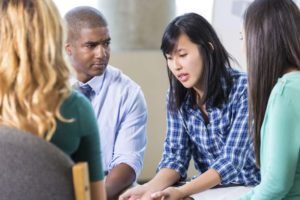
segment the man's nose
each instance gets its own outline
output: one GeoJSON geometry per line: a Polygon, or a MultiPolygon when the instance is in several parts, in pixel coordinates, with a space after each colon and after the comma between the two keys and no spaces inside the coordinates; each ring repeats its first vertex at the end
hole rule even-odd
{"type": "Polygon", "coordinates": [[[100,45],[96,48],[95,56],[98,58],[103,58],[107,57],[108,52],[107,52],[106,48],[105,48],[100,45]]]}

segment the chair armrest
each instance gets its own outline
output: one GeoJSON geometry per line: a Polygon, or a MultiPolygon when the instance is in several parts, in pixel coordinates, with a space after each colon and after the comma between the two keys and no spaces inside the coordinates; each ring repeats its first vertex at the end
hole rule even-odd
{"type": "Polygon", "coordinates": [[[78,200],[91,200],[91,195],[90,186],[89,175],[88,166],[87,162],[80,162],[73,165],[72,170],[73,178],[73,182],[75,194],[75,199],[78,200]]]}

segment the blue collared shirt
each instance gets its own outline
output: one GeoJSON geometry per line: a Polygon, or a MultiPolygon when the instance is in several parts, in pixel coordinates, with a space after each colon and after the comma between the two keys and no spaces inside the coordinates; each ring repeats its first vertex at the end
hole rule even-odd
{"type": "Polygon", "coordinates": [[[191,105],[191,97],[188,97],[181,107],[180,111],[176,112],[167,111],[167,135],[164,144],[164,150],[162,159],[157,169],[166,168],[173,169],[180,173],[181,177],[185,178],[191,156],[193,156],[195,167],[200,174],[205,172],[210,168],[215,169],[220,175],[222,180],[221,184],[229,184],[234,183],[248,185],[255,185],[259,183],[260,178],[259,171],[256,167],[253,149],[253,142],[248,132],[248,111],[247,82],[246,75],[235,70],[229,70],[233,80],[233,85],[227,102],[218,107],[212,107],[206,104],[209,122],[205,123],[200,110],[191,105]]]}
{"type": "MultiPolygon", "coordinates": [[[[103,75],[94,77],[85,84],[88,84],[92,87],[94,93],[91,97],[91,102],[95,112],[99,127],[103,165],[104,170],[110,171],[115,166],[121,163],[127,164],[133,168],[138,178],[143,165],[144,153],[146,146],[146,134],[147,112],[145,99],[140,87],[128,77],[119,70],[113,67],[108,65],[103,75]]],[[[84,84],[79,82],[79,86],[84,84]]]]}

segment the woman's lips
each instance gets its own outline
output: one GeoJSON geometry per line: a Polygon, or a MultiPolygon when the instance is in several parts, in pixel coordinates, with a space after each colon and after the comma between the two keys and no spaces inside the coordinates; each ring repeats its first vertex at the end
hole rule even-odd
{"type": "Polygon", "coordinates": [[[184,82],[188,81],[189,77],[189,74],[185,73],[181,73],[183,74],[179,74],[177,77],[180,82],[184,82]]]}

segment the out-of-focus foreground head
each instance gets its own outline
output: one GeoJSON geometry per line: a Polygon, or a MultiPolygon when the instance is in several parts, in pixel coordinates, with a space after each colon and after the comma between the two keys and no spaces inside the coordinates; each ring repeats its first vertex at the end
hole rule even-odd
{"type": "Polygon", "coordinates": [[[69,75],[69,68],[64,59],[64,31],[61,18],[57,9],[52,0],[2,0],[0,3],[0,43],[2,47],[0,51],[0,124],[19,128],[27,131],[49,140],[56,128],[56,119],[64,120],[60,114],[59,109],[63,100],[70,94],[70,88],[68,83],[69,75]]]}
{"type": "Polygon", "coordinates": [[[250,132],[254,134],[255,139],[255,143],[254,143],[257,162],[260,166],[260,136],[261,128],[265,114],[269,97],[274,86],[277,82],[279,77],[286,73],[289,68],[296,68],[300,69],[300,11],[296,4],[291,0],[255,0],[250,5],[246,11],[244,17],[244,29],[247,63],[249,89],[249,124],[252,124],[250,132]]]}

